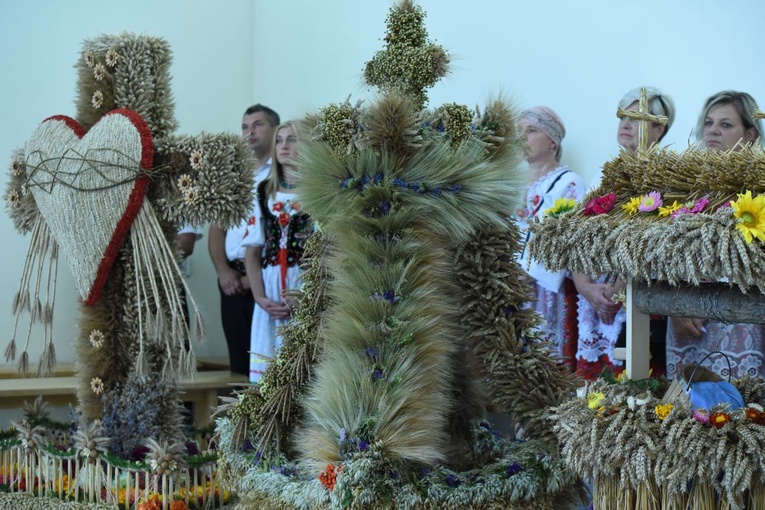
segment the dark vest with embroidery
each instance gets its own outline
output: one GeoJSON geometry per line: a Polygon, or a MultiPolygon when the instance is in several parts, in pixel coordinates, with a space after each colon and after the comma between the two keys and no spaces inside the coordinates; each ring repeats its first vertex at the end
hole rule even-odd
{"type": "MultiPolygon", "coordinates": [[[[282,230],[277,217],[269,210],[266,189],[267,179],[258,184],[257,190],[258,202],[263,219],[265,232],[265,257],[264,264],[279,266],[278,256],[282,230]]],[[[298,212],[291,216],[288,228],[287,251],[287,266],[292,267],[299,263],[303,255],[305,242],[311,231],[311,222],[309,214],[298,212]]]]}

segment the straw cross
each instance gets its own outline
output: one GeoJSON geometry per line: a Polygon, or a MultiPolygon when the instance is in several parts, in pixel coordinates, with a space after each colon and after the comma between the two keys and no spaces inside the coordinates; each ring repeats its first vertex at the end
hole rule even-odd
{"type": "Polygon", "coordinates": [[[755,120],[760,119],[765,119],[765,111],[760,111],[762,110],[755,109],[753,113],[753,117],[755,120]]]}
{"type": "Polygon", "coordinates": [[[646,150],[648,147],[648,140],[647,135],[649,122],[664,125],[668,124],[668,117],[661,115],[653,115],[649,112],[647,97],[647,89],[643,86],[640,91],[639,106],[638,111],[619,108],[617,111],[617,117],[621,119],[626,117],[634,120],[638,120],[639,124],[638,137],[638,150],[646,150]]]}

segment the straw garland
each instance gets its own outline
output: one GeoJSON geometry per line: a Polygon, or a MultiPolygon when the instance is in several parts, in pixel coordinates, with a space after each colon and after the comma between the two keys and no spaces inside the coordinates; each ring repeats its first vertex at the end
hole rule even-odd
{"type": "Polygon", "coordinates": [[[530,227],[534,234],[529,246],[531,256],[545,263],[551,270],[567,269],[595,276],[605,274],[648,281],[653,278],[667,281],[674,285],[684,282],[696,284],[702,281],[725,279],[745,292],[751,288],[765,289],[765,253],[758,243],[747,244],[736,227],[737,221],[730,208],[721,207],[746,189],[756,193],[765,192],[765,151],[757,147],[747,146],[736,152],[701,151],[690,149],[680,155],[661,148],[635,154],[625,152],[604,166],[602,186],[583,201],[613,192],[618,198],[612,210],[605,214],[583,215],[583,204],[573,211],[556,218],[548,217],[530,227]],[[621,207],[635,197],[639,197],[653,191],[660,193],[666,205],[676,200],[682,204],[704,198],[709,202],[701,213],[661,217],[657,214],[627,214],[621,207]]]}
{"type": "Polygon", "coordinates": [[[686,502],[693,508],[718,508],[715,502],[718,497],[726,508],[743,509],[749,499],[760,502],[765,495],[761,481],[765,475],[765,463],[760,452],[765,446],[765,417],[762,411],[763,399],[763,383],[761,379],[745,378],[735,382],[747,405],[741,410],[729,411],[723,403],[708,410],[691,412],[686,401],[679,399],[667,404],[660,399],[666,388],[648,380],[607,383],[602,379],[585,385],[578,393],[580,398],[566,402],[554,409],[551,418],[563,446],[562,453],[569,468],[585,479],[594,480],[594,496],[597,508],[616,509],[630,501],[628,508],[648,509],[657,508],[683,508],[686,502]]]}

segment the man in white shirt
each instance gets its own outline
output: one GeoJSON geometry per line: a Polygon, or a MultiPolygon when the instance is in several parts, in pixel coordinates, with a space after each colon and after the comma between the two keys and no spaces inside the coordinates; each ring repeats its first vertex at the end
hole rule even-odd
{"type": "MultiPolygon", "coordinates": [[[[245,272],[244,263],[245,250],[241,245],[247,226],[245,221],[236,226],[227,230],[211,224],[208,234],[208,249],[218,276],[218,283],[221,299],[221,319],[228,347],[232,372],[249,375],[249,364],[250,334],[254,305],[254,301],[245,272]]],[[[279,115],[273,110],[259,103],[250,107],[244,112],[242,120],[242,135],[246,138],[256,161],[253,194],[259,182],[266,178],[270,170],[274,133],[280,122],[279,115]]],[[[256,207],[256,197],[251,207],[256,207]]]]}

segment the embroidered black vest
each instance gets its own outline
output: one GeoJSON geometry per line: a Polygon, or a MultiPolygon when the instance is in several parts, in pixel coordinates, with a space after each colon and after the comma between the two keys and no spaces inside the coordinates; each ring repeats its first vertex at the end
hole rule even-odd
{"type": "MultiPolygon", "coordinates": [[[[265,259],[263,263],[275,266],[279,265],[278,258],[282,230],[277,217],[269,210],[266,189],[268,180],[263,180],[258,186],[257,190],[258,202],[264,223],[265,235],[265,259]]],[[[287,262],[288,268],[297,265],[302,258],[305,242],[312,229],[309,214],[298,212],[290,216],[290,222],[288,226],[287,251],[287,262]]]]}

